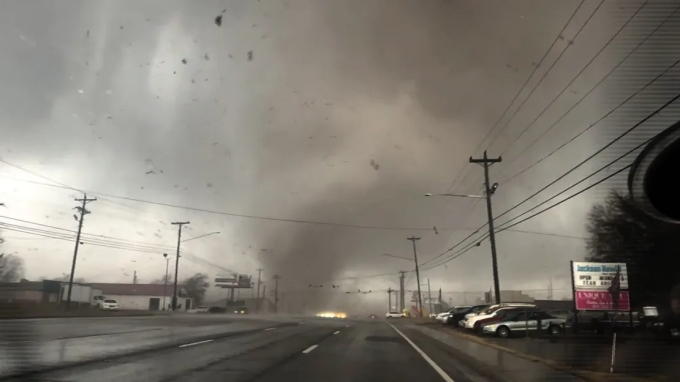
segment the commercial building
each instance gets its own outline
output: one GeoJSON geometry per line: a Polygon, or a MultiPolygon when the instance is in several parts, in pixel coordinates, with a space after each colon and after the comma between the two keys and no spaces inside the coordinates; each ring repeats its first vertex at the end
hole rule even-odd
{"type": "MultiPolygon", "coordinates": [[[[64,303],[68,300],[68,282],[50,280],[34,281],[22,280],[17,283],[0,283],[0,302],[9,303],[53,303],[57,304],[64,303]]],[[[71,295],[71,305],[86,306],[92,305],[93,297],[99,292],[89,284],[73,283],[73,291],[71,295]]]]}
{"type": "MultiPolygon", "coordinates": [[[[116,299],[121,310],[172,310],[172,304],[173,286],[161,284],[130,284],[108,283],[91,283],[92,287],[100,290],[102,295],[107,299],[116,299]]],[[[178,310],[188,310],[193,308],[192,301],[189,297],[184,287],[178,285],[178,310]]]]}

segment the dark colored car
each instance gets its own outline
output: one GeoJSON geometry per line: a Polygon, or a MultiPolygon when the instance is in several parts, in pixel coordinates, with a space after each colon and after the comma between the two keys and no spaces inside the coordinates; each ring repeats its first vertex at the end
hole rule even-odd
{"type": "Polygon", "coordinates": [[[208,313],[215,314],[226,313],[226,308],[222,307],[219,307],[213,306],[208,309],[208,313]]]}
{"type": "Polygon", "coordinates": [[[240,307],[234,310],[235,315],[236,314],[248,314],[248,309],[245,307],[240,307]]]}
{"type": "Polygon", "coordinates": [[[480,311],[486,307],[488,307],[488,303],[484,305],[479,305],[473,306],[463,311],[456,312],[448,317],[446,323],[458,327],[461,320],[464,319],[466,314],[472,313],[476,313],[480,311]]]}

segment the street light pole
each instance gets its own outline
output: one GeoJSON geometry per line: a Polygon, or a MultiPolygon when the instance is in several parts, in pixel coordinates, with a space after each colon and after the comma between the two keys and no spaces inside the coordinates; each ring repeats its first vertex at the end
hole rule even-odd
{"type": "Polygon", "coordinates": [[[421,239],[414,236],[406,239],[413,242],[413,247],[415,264],[415,268],[417,280],[418,290],[418,304],[419,314],[421,318],[422,316],[422,305],[421,288],[419,274],[419,269],[417,257],[416,245],[416,241],[421,239]]]}
{"type": "Polygon", "coordinates": [[[177,305],[177,297],[178,299],[177,291],[178,273],[180,253],[181,234],[183,225],[191,224],[188,221],[186,222],[172,222],[171,225],[178,225],[178,238],[177,242],[176,261],[175,269],[174,288],[172,303],[172,307],[173,313],[176,309],[177,305]]]}
{"type": "Polygon", "coordinates": [[[482,164],[484,168],[486,199],[490,242],[492,255],[492,263],[495,294],[495,301],[498,305],[501,301],[499,280],[496,247],[492,209],[491,197],[495,191],[497,184],[492,187],[490,186],[489,173],[489,168],[491,164],[503,161],[501,157],[494,159],[488,159],[486,150],[482,159],[477,159],[469,158],[469,162],[472,163],[482,164]]]}

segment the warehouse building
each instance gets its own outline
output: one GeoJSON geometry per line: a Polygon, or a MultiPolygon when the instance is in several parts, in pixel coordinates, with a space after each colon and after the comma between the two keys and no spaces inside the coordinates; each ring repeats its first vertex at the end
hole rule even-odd
{"type": "MultiPolygon", "coordinates": [[[[108,283],[91,283],[92,287],[101,291],[101,294],[107,299],[113,299],[117,301],[121,310],[150,310],[154,311],[165,310],[170,310],[172,306],[173,285],[155,284],[130,284],[108,283]]],[[[188,310],[193,308],[191,299],[186,292],[184,287],[178,285],[178,310],[188,310]]]]}

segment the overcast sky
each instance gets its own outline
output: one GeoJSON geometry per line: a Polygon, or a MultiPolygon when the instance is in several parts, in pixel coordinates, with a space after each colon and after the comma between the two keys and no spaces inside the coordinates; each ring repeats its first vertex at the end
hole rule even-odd
{"type": "MultiPolygon", "coordinates": [[[[1,222],[55,232],[77,229],[75,199],[83,189],[99,199],[89,205],[82,232],[154,246],[150,253],[83,244],[75,276],[98,282],[131,282],[135,271],[141,283],[161,277],[165,270],[164,251],[174,256],[178,230],[171,221],[189,221],[182,238],[219,233],[181,245],[189,253],[180,262],[180,278],[202,271],[212,277],[226,272],[208,264],[255,276],[260,266],[271,291],[273,274],[281,275],[280,287],[292,296],[308,289],[308,284],[341,284],[341,291],[398,288],[397,271],[413,269],[413,263],[380,254],[410,257],[413,250],[407,236],[417,235],[420,262],[432,259],[486,222],[486,206],[474,199],[422,197],[425,192],[481,193],[483,168],[467,164],[468,156],[503,155],[503,162],[492,167],[492,181],[501,183],[492,201],[498,215],[548,183],[605,144],[624,123],[659,105],[646,105],[603,121],[571,144],[508,183],[503,182],[540,159],[605,114],[666,66],[623,89],[618,81],[605,81],[536,143],[532,144],[658,25],[673,7],[669,1],[643,8],[622,33],[544,113],[540,114],[645,1],[585,1],[543,62],[539,61],[582,1],[345,0],[175,1],[87,1],[31,2],[12,0],[0,4],[0,43],[4,52],[0,67],[0,127],[2,131],[0,177],[1,222]],[[366,226],[361,228],[236,217],[220,213],[366,226]],[[475,151],[536,67],[536,72],[492,135],[475,151]],[[345,279],[388,272],[394,276],[345,279]],[[542,77],[541,85],[523,102],[542,77]]],[[[506,231],[497,236],[502,289],[524,289],[544,299],[551,278],[556,298],[569,294],[569,260],[583,260],[586,212],[609,188],[584,195],[514,228],[569,237],[506,231]]],[[[74,243],[4,228],[4,251],[24,258],[27,279],[69,274],[74,243]]],[[[422,277],[446,292],[485,291],[492,285],[489,242],[483,244],[445,265],[423,272],[422,277]]],[[[500,219],[516,216],[598,168],[611,156],[591,161],[549,190],[500,219]]],[[[386,293],[363,298],[383,302],[386,293]]],[[[633,55],[621,68],[640,61],[633,55]]],[[[417,285],[409,273],[409,290],[417,285]]]]}

